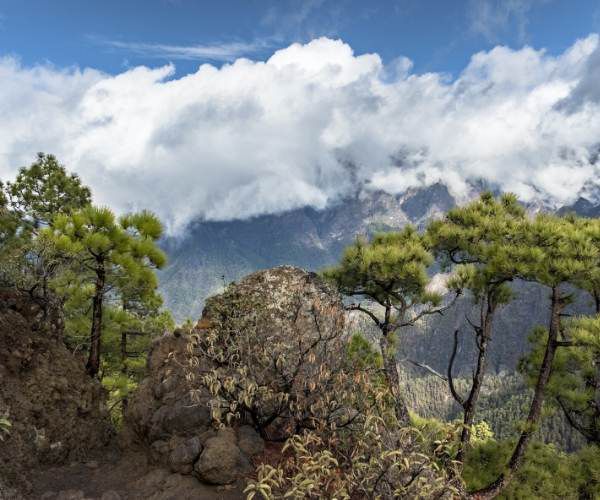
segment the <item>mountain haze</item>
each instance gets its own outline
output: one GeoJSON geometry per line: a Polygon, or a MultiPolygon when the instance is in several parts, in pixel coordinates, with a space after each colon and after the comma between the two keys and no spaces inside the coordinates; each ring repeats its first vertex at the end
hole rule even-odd
{"type": "MultiPolygon", "coordinates": [[[[190,226],[184,237],[168,239],[163,243],[171,262],[160,274],[161,290],[165,298],[165,306],[171,310],[178,321],[199,318],[206,298],[222,290],[225,285],[255,271],[285,264],[317,271],[338,261],[345,247],[359,235],[368,236],[378,231],[399,229],[410,222],[422,229],[430,219],[440,216],[455,205],[456,201],[444,185],[439,183],[425,188],[411,189],[400,195],[394,195],[379,191],[359,191],[353,196],[322,210],[307,207],[273,215],[265,215],[244,220],[196,222],[190,226]]],[[[522,354],[528,349],[527,334],[532,327],[546,322],[547,308],[539,306],[548,300],[548,291],[537,284],[514,284],[518,299],[501,310],[496,318],[498,335],[494,340],[490,358],[490,368],[497,372],[514,370],[522,354]]],[[[411,330],[401,344],[400,357],[427,363],[438,371],[445,371],[451,345],[445,337],[463,322],[465,314],[477,314],[470,298],[464,297],[443,317],[430,317],[411,330]]],[[[457,356],[456,373],[468,373],[476,351],[471,332],[465,330],[462,334],[462,344],[457,356]]],[[[560,212],[574,211],[584,216],[594,216],[600,212],[600,207],[581,197],[572,206],[560,208],[560,212]]],[[[584,310],[590,306],[585,297],[574,306],[578,310],[584,310]]],[[[372,325],[359,319],[358,329],[367,333],[372,325]]],[[[531,211],[547,209],[543,204],[528,206],[531,211]]]]}
{"type": "Polygon", "coordinates": [[[315,271],[336,263],[344,248],[359,235],[369,235],[377,231],[398,229],[409,223],[420,226],[433,217],[441,215],[456,203],[444,185],[436,184],[427,188],[410,190],[401,195],[393,195],[382,192],[358,192],[353,196],[323,210],[304,208],[273,215],[266,215],[243,220],[219,222],[197,222],[191,225],[183,238],[166,240],[164,247],[170,257],[170,265],[160,274],[161,290],[165,297],[166,307],[170,309],[178,320],[199,317],[205,299],[222,289],[224,285],[254,271],[279,265],[288,264],[315,271]]]}

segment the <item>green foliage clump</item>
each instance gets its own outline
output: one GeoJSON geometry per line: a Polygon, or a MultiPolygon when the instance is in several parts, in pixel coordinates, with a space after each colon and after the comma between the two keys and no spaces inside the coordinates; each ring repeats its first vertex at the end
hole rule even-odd
{"type": "Polygon", "coordinates": [[[506,284],[520,275],[523,254],[526,250],[523,245],[523,235],[528,221],[523,208],[517,201],[516,196],[507,194],[496,199],[489,193],[483,193],[479,199],[463,207],[457,207],[449,211],[443,219],[432,222],[427,229],[427,236],[429,243],[444,269],[456,265],[460,266],[455,271],[458,286],[469,289],[477,301],[488,299],[495,305],[506,304],[513,296],[506,284]]]}
{"type": "MultiPolygon", "coordinates": [[[[522,467],[518,470],[514,479],[501,494],[498,498],[509,499],[561,499],[596,498],[600,493],[599,469],[595,468],[600,462],[600,449],[596,447],[587,448],[575,454],[568,455],[557,450],[556,446],[533,441],[528,449],[522,467]]],[[[509,441],[496,441],[492,439],[476,443],[467,453],[463,471],[463,475],[469,490],[475,491],[491,483],[503,470],[511,454],[515,442],[509,441]]]]}
{"type": "Polygon", "coordinates": [[[406,313],[411,306],[424,303],[439,304],[441,300],[440,296],[427,291],[426,286],[429,281],[427,269],[433,262],[433,257],[427,248],[421,235],[412,226],[407,226],[402,232],[377,233],[370,242],[359,239],[345,250],[339,266],[324,271],[324,276],[337,284],[341,292],[350,296],[362,296],[370,298],[380,304],[390,303],[398,307],[398,312],[406,313]]]}

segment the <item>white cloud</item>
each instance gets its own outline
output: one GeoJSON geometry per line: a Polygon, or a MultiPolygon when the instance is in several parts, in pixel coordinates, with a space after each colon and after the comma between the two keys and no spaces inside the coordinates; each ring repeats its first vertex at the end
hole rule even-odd
{"type": "Polygon", "coordinates": [[[249,55],[265,49],[268,45],[266,41],[257,41],[249,43],[245,42],[229,42],[210,44],[182,45],[175,45],[139,42],[130,42],[115,40],[107,40],[91,37],[95,42],[106,47],[119,50],[129,54],[147,58],[154,58],[172,60],[193,60],[232,61],[240,57],[249,55]]]}
{"type": "Polygon", "coordinates": [[[323,38],[281,49],[265,62],[240,59],[219,68],[204,63],[195,73],[175,79],[173,66],[133,68],[113,76],[90,69],[25,68],[12,58],[0,59],[0,177],[13,176],[18,167],[30,163],[37,151],[53,152],[93,187],[97,202],[110,204],[120,211],[145,207],[158,212],[172,231],[179,231],[193,218],[225,219],[246,217],[306,206],[322,207],[356,188],[354,184],[395,192],[440,181],[445,182],[456,196],[468,196],[472,183],[483,181],[501,189],[513,191],[527,201],[542,200],[558,204],[573,201],[579,193],[599,188],[600,164],[592,158],[600,140],[600,104],[593,80],[600,51],[598,35],[590,35],[556,57],[528,47],[515,51],[501,46],[475,55],[456,81],[437,73],[412,74],[410,62],[402,58],[385,68],[377,54],[355,55],[344,42],[323,38]]]}
{"type": "Polygon", "coordinates": [[[470,19],[470,26],[471,30],[474,34],[483,36],[486,40],[493,43],[497,42],[500,37],[511,28],[515,31],[517,39],[523,44],[527,38],[528,13],[537,4],[545,3],[546,0],[471,0],[469,4],[468,16],[470,19]]]}

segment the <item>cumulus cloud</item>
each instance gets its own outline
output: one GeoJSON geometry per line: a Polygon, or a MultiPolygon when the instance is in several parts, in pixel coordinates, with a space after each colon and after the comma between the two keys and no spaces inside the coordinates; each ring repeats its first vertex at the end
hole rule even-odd
{"type": "Polygon", "coordinates": [[[137,67],[112,76],[92,69],[59,69],[47,66],[25,67],[12,58],[0,59],[0,177],[11,177],[19,166],[30,163],[37,151],[52,152],[93,187],[97,202],[109,204],[122,211],[144,207],[157,211],[174,233],[196,218],[223,220],[273,213],[308,205],[320,208],[356,190],[357,186],[394,193],[442,181],[460,198],[469,196],[473,184],[483,181],[496,188],[516,192],[523,200],[562,204],[599,188],[600,105],[596,86],[592,84],[600,51],[598,35],[590,35],[556,57],[528,47],[515,51],[502,46],[474,55],[465,70],[453,81],[438,73],[412,74],[410,61],[400,58],[387,68],[376,54],[357,55],[342,41],[323,38],[281,49],[264,62],[240,59],[219,68],[205,63],[194,73],[175,78],[173,67],[137,67]]]}

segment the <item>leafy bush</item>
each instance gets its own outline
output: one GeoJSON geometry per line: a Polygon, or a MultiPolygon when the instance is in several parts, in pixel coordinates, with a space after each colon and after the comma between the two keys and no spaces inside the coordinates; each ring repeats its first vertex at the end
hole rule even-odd
{"type": "Polygon", "coordinates": [[[290,438],[283,449],[284,455],[276,465],[263,464],[258,467],[256,480],[250,481],[245,491],[249,500],[257,496],[267,499],[286,498],[304,499],[317,498],[355,499],[362,498],[458,498],[461,487],[460,483],[450,481],[438,464],[427,455],[420,452],[414,447],[416,430],[408,428],[399,430],[393,415],[389,421],[370,413],[362,419],[360,425],[352,429],[322,429],[318,432],[308,431],[290,438]]]}

